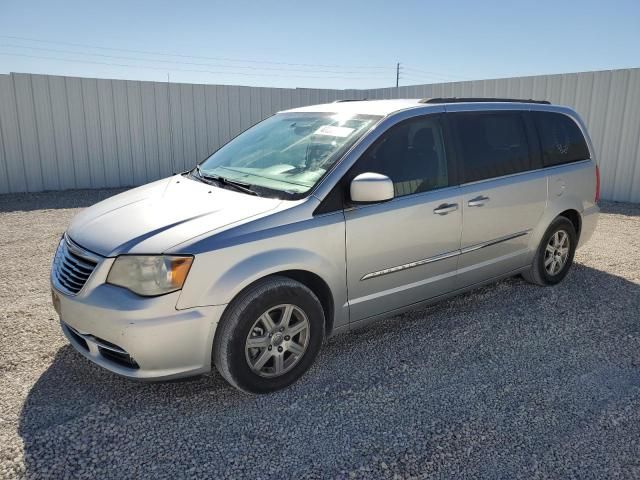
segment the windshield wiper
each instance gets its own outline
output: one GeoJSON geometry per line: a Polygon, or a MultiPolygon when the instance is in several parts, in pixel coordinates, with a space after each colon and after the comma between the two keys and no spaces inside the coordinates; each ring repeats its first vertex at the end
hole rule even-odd
{"type": "Polygon", "coordinates": [[[233,180],[231,180],[221,176],[206,174],[202,172],[198,164],[195,169],[198,177],[206,181],[213,181],[225,186],[229,186],[239,191],[252,195],[256,196],[260,196],[257,192],[251,189],[251,185],[233,180]]]}

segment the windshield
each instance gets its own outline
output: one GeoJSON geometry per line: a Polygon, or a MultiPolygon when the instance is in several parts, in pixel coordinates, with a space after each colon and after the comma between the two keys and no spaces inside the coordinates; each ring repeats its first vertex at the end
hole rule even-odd
{"type": "Polygon", "coordinates": [[[256,190],[265,189],[295,196],[306,192],[312,188],[334,164],[380,117],[361,115],[326,113],[283,113],[272,116],[252,127],[235,138],[214,153],[199,166],[202,175],[219,177],[244,184],[256,190]]]}

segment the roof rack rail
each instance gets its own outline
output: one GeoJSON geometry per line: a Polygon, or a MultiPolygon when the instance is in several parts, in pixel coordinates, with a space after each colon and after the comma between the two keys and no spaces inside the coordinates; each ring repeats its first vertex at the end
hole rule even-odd
{"type": "Polygon", "coordinates": [[[366,98],[362,98],[364,99],[341,99],[335,100],[332,102],[330,103],[340,103],[349,102],[364,101],[369,100],[366,98]]]}
{"type": "Polygon", "coordinates": [[[551,103],[546,100],[520,99],[506,98],[493,98],[471,97],[443,97],[441,98],[425,98],[420,100],[419,103],[429,104],[452,103],[468,103],[491,102],[523,103],[545,104],[550,105],[551,103]]]}

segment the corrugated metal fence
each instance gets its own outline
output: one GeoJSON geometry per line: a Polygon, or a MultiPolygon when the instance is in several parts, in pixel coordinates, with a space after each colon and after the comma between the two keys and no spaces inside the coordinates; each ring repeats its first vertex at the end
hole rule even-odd
{"type": "Polygon", "coordinates": [[[285,89],[233,86],[178,84],[22,74],[0,75],[0,193],[139,185],[190,167],[241,131],[278,110],[346,98],[412,98],[446,96],[483,96],[545,99],[574,107],[587,122],[601,165],[603,199],[640,202],[640,69],[622,70],[461,82],[368,90],[285,89]]]}
{"type": "Polygon", "coordinates": [[[415,98],[438,97],[503,97],[529,99],[545,99],[553,103],[571,106],[579,113],[586,123],[592,139],[600,165],[602,182],[602,198],[610,200],[640,202],[640,68],[630,69],[484,80],[413,86],[372,90],[366,91],[367,98],[415,98]]]}

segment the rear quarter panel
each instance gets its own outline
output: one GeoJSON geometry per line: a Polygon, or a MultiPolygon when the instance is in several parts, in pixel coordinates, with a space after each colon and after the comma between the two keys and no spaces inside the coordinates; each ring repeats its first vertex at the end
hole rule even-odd
{"type": "Polygon", "coordinates": [[[580,246],[589,240],[595,227],[599,210],[595,200],[596,179],[595,172],[596,164],[594,160],[586,160],[547,168],[548,197],[545,212],[533,233],[530,246],[532,259],[545,231],[553,220],[565,210],[576,210],[581,216],[580,246]]]}

